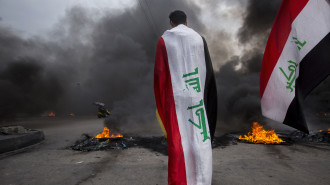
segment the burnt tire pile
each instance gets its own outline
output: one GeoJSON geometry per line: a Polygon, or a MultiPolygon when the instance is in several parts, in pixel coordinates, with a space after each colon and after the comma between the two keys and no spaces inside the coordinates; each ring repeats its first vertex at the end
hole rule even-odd
{"type": "Polygon", "coordinates": [[[299,131],[295,131],[289,134],[287,134],[284,136],[288,138],[292,141],[297,142],[302,142],[319,143],[330,143],[330,133],[327,131],[322,131],[312,132],[309,134],[304,133],[304,132],[299,131]]]}
{"type": "Polygon", "coordinates": [[[109,150],[118,149],[126,149],[132,147],[141,147],[149,149],[167,155],[167,150],[166,141],[164,137],[129,137],[107,138],[98,139],[90,137],[86,134],[83,134],[83,139],[79,140],[73,145],[68,147],[70,149],[80,151],[86,151],[84,152],[93,151],[109,150]]]}

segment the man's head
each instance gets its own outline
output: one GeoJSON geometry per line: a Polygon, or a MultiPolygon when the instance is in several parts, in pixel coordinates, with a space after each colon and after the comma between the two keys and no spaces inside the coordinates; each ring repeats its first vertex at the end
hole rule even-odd
{"type": "Polygon", "coordinates": [[[185,13],[183,11],[179,10],[174,10],[176,11],[171,12],[169,16],[171,26],[174,27],[175,27],[180,24],[188,25],[187,24],[187,17],[185,13]]]}

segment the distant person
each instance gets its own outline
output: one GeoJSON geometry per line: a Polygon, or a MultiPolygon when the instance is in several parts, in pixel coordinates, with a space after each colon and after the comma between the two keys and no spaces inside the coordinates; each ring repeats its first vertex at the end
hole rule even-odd
{"type": "Polygon", "coordinates": [[[93,102],[95,103],[93,104],[98,106],[98,115],[97,113],[98,118],[105,118],[109,116],[110,115],[110,111],[106,108],[104,103],[100,102],[93,102]]]}
{"type": "Polygon", "coordinates": [[[157,117],[167,137],[168,153],[169,158],[168,163],[168,184],[187,184],[192,185],[197,184],[210,185],[212,181],[212,155],[211,140],[213,140],[217,116],[217,96],[216,85],[211,61],[207,45],[205,39],[192,29],[188,27],[187,16],[183,11],[177,10],[169,14],[170,23],[172,29],[165,31],[159,40],[157,46],[154,73],[154,90],[157,108],[157,117]]]}

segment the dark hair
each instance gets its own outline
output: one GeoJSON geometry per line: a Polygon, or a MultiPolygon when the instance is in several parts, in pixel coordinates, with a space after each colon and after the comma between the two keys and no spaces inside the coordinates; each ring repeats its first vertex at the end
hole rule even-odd
{"type": "Polygon", "coordinates": [[[186,23],[187,19],[187,17],[185,13],[183,11],[179,10],[174,10],[176,11],[171,12],[169,16],[170,21],[171,21],[176,25],[182,24],[186,23]]]}

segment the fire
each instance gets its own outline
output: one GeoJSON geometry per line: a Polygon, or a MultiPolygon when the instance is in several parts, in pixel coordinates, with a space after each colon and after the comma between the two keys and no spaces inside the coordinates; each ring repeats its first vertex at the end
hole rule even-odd
{"type": "Polygon", "coordinates": [[[272,144],[279,144],[285,142],[280,138],[278,136],[275,132],[276,131],[272,130],[268,131],[264,130],[263,126],[260,125],[256,122],[254,122],[252,128],[252,133],[250,132],[249,131],[248,135],[244,135],[244,137],[240,135],[239,138],[241,140],[245,140],[249,142],[255,143],[272,144]]]}
{"type": "Polygon", "coordinates": [[[73,117],[76,115],[74,113],[70,113],[70,114],[67,115],[73,117]]]}
{"type": "MultiPolygon", "coordinates": [[[[326,132],[330,134],[330,128],[328,128],[327,131],[325,131],[326,132]]],[[[319,130],[320,133],[325,132],[323,131],[323,130],[319,130]]]]}
{"type": "Polygon", "coordinates": [[[55,113],[53,112],[51,112],[47,115],[50,117],[55,117],[55,113]]]}
{"type": "Polygon", "coordinates": [[[94,137],[98,139],[103,138],[113,138],[122,137],[124,136],[120,134],[114,135],[116,134],[111,134],[110,136],[110,130],[106,127],[105,126],[103,132],[99,134],[96,136],[94,137]]]}

